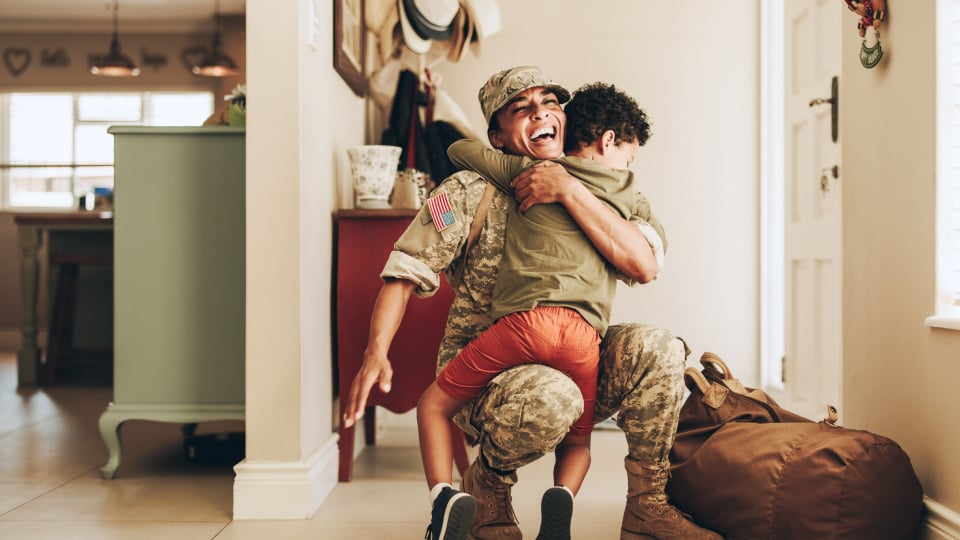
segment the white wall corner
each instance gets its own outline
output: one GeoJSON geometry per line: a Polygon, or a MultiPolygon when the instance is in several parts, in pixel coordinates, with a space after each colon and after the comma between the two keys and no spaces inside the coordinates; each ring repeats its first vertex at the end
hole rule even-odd
{"type": "Polygon", "coordinates": [[[923,538],[927,540],[956,540],[960,539],[960,514],[950,509],[928,497],[924,497],[924,533],[923,538]]]}
{"type": "Polygon", "coordinates": [[[259,461],[242,461],[235,466],[233,520],[282,520],[310,519],[336,485],[338,477],[338,435],[332,434],[330,438],[302,461],[294,462],[259,461]]]}

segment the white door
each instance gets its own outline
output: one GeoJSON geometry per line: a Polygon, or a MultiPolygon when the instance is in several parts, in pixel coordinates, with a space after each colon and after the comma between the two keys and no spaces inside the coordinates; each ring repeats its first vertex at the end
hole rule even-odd
{"type": "Polygon", "coordinates": [[[834,77],[840,77],[841,57],[841,33],[843,23],[857,24],[854,17],[844,17],[846,10],[843,3],[835,0],[783,0],[785,50],[784,79],[784,223],[785,235],[784,256],[785,356],[782,375],[786,401],[797,412],[817,421],[824,416],[827,404],[841,408],[842,302],[841,234],[843,169],[840,160],[840,138],[835,143],[832,136],[832,107],[842,105],[844,96],[837,96],[835,105],[831,103],[834,77]]]}

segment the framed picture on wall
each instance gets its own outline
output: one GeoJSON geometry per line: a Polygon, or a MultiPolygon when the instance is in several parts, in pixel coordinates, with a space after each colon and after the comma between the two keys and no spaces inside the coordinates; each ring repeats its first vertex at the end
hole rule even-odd
{"type": "Polygon", "coordinates": [[[334,67],[357,96],[364,97],[366,89],[365,66],[364,67],[365,48],[364,0],[334,0],[334,67]]]}

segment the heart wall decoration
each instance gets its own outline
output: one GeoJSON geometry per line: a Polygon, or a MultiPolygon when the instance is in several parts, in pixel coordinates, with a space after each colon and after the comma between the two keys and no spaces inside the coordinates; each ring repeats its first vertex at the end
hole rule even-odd
{"type": "Polygon", "coordinates": [[[12,76],[16,77],[20,75],[29,67],[32,56],[29,49],[14,47],[9,47],[3,51],[3,63],[12,76]]]}

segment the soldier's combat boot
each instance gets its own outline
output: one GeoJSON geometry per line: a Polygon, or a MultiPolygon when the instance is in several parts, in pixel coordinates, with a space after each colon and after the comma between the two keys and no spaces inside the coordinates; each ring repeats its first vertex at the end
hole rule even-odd
{"type": "Polygon", "coordinates": [[[479,456],[465,471],[461,484],[461,490],[473,496],[477,501],[476,517],[469,536],[470,540],[520,540],[522,536],[512,506],[511,487],[518,480],[515,471],[503,476],[489,469],[484,463],[483,457],[479,456]]]}
{"type": "Polygon", "coordinates": [[[642,463],[626,458],[625,465],[628,476],[628,491],[621,532],[621,540],[653,539],[662,540],[722,540],[722,536],[698,526],[691,521],[690,517],[669,504],[665,489],[669,471],[669,465],[649,462],[642,463]]]}

